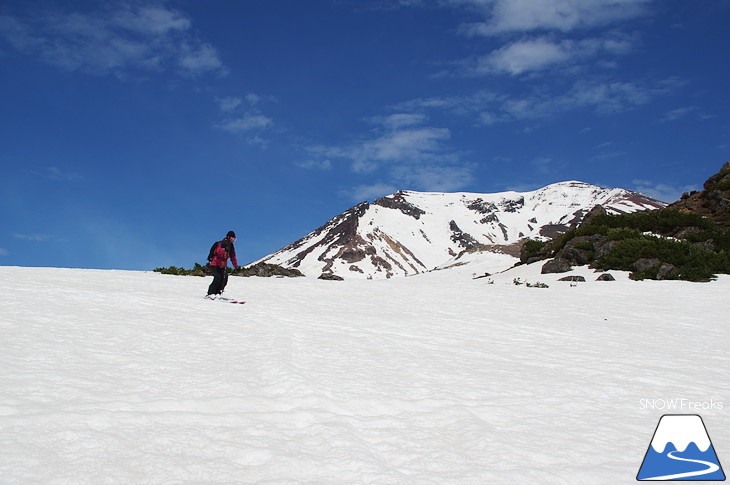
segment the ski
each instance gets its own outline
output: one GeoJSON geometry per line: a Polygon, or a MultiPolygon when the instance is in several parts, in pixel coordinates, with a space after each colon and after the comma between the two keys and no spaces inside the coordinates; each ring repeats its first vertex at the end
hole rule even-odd
{"type": "Polygon", "coordinates": [[[244,304],[247,302],[229,298],[221,297],[219,300],[235,304],[244,304]]]}
{"type": "Polygon", "coordinates": [[[214,298],[204,297],[212,301],[219,301],[226,302],[234,304],[243,304],[247,303],[245,301],[235,300],[236,299],[222,297],[218,298],[214,298]]]}

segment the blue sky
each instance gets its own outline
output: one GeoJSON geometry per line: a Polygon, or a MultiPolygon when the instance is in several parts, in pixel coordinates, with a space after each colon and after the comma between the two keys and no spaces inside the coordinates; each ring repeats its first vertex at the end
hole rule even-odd
{"type": "Polygon", "coordinates": [[[0,265],[141,269],[204,262],[210,244],[235,229],[240,264],[255,260],[297,239],[352,205],[400,190],[492,192],[535,189],[557,181],[572,180],[636,190],[666,201],[676,200],[684,191],[697,189],[730,158],[730,57],[730,1],[638,0],[264,0],[171,1],[0,0],[0,265]]]}

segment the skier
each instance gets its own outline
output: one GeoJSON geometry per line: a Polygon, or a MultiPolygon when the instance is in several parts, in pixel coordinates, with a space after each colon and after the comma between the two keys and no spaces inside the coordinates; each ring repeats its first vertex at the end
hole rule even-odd
{"type": "Polygon", "coordinates": [[[213,244],[208,255],[208,261],[212,271],[214,281],[210,284],[206,298],[214,299],[219,298],[227,283],[228,279],[227,265],[229,257],[234,267],[238,269],[238,265],[236,257],[234,243],[236,236],[233,231],[229,231],[224,239],[213,244]]]}

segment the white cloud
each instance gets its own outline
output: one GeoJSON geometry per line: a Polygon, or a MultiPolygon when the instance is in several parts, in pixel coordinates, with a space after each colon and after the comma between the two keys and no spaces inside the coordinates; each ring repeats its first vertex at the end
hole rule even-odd
{"type": "Polygon", "coordinates": [[[447,0],[452,4],[468,5],[478,8],[486,18],[485,21],[462,26],[461,32],[469,35],[492,36],[512,32],[525,32],[551,30],[566,32],[611,24],[618,21],[636,17],[642,14],[651,0],[485,0],[447,0]]]}
{"type": "Polygon", "coordinates": [[[71,181],[84,180],[84,177],[78,173],[62,170],[55,166],[51,166],[42,171],[33,171],[34,174],[51,180],[66,181],[71,181]]]}
{"type": "Polygon", "coordinates": [[[378,168],[384,163],[400,163],[425,161],[438,159],[444,156],[442,142],[450,137],[450,130],[443,128],[424,127],[416,128],[393,130],[377,136],[347,145],[339,146],[309,146],[308,151],[317,156],[346,159],[352,162],[351,169],[357,173],[364,173],[371,172],[378,168]]]}
{"type": "MultiPolygon", "coordinates": [[[[488,74],[501,74],[518,75],[527,72],[538,71],[557,66],[577,64],[600,54],[616,54],[628,52],[632,47],[628,40],[618,40],[613,37],[576,40],[568,39],[558,41],[545,37],[532,39],[525,39],[507,44],[472,62],[468,72],[479,75],[488,74]]],[[[601,62],[606,62],[604,57],[601,62]]]]}
{"type": "Polygon", "coordinates": [[[451,136],[450,129],[426,126],[412,126],[426,120],[426,116],[399,115],[376,119],[387,129],[356,142],[339,146],[330,146],[322,145],[309,147],[307,151],[319,158],[349,160],[352,172],[364,176],[372,176],[379,173],[380,182],[356,186],[347,194],[354,199],[359,200],[394,192],[399,189],[406,189],[440,191],[451,191],[464,188],[474,181],[475,165],[464,161],[459,153],[453,151],[446,145],[451,136]]]}
{"type": "Polygon", "coordinates": [[[444,128],[423,127],[425,128],[397,130],[370,141],[361,144],[359,148],[360,153],[356,156],[372,159],[378,161],[389,161],[418,160],[440,151],[442,141],[450,138],[450,131],[444,128]]]}
{"type": "Polygon", "coordinates": [[[37,57],[47,63],[68,71],[82,71],[100,75],[113,74],[122,79],[140,72],[160,72],[172,70],[184,76],[193,77],[208,73],[225,74],[226,70],[214,47],[199,40],[192,28],[191,20],[182,12],[160,5],[141,5],[129,3],[118,3],[113,7],[103,8],[90,12],[64,12],[47,10],[28,14],[24,17],[0,16],[0,33],[18,52],[37,57]]]}
{"type": "Polygon", "coordinates": [[[543,39],[535,39],[509,44],[494,51],[489,55],[479,60],[475,71],[484,73],[493,72],[501,72],[514,75],[528,71],[539,70],[554,64],[564,63],[572,57],[571,49],[564,44],[559,44],[543,39]]]}

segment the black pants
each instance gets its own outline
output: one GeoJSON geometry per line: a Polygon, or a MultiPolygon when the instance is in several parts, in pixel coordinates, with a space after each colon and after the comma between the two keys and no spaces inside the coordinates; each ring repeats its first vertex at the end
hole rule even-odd
{"type": "Polygon", "coordinates": [[[223,267],[211,266],[213,277],[213,281],[209,287],[208,291],[208,295],[215,294],[221,294],[227,285],[228,277],[227,267],[223,267]]]}

